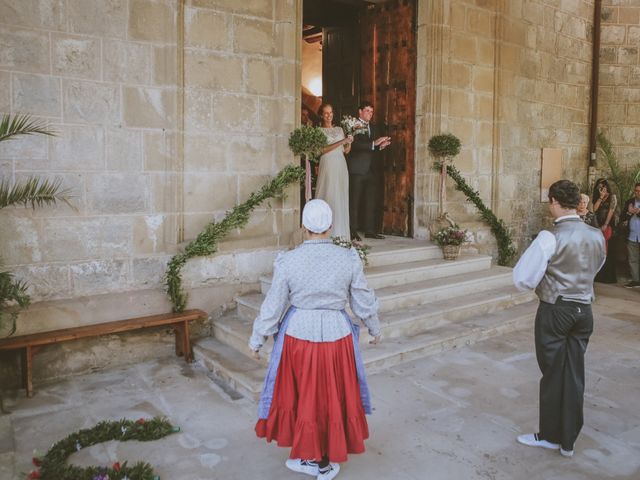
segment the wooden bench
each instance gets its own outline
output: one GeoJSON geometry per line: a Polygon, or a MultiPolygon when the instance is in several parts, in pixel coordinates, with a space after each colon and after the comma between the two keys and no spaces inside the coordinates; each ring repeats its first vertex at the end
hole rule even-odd
{"type": "Polygon", "coordinates": [[[206,318],[207,314],[203,310],[192,309],[183,312],[148,316],[84,326],[61,329],[0,339],[0,350],[11,350],[22,349],[22,381],[28,397],[33,395],[32,375],[34,354],[44,346],[82,338],[94,337],[109,334],[119,333],[153,327],[165,326],[172,327],[175,332],[175,347],[176,355],[183,356],[188,363],[193,361],[189,335],[189,322],[201,318],[206,318]]]}

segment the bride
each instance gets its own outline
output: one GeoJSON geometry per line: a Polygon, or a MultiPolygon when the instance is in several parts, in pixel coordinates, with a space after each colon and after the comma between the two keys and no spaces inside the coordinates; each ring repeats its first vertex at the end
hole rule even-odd
{"type": "Polygon", "coordinates": [[[321,118],[320,127],[326,136],[329,144],[323,149],[320,160],[316,191],[316,197],[325,200],[330,206],[333,213],[333,229],[332,236],[350,240],[349,215],[349,178],[346,160],[344,154],[349,152],[353,139],[352,135],[345,137],[342,127],[333,127],[333,110],[332,105],[325,103],[320,106],[318,113],[321,118]]]}

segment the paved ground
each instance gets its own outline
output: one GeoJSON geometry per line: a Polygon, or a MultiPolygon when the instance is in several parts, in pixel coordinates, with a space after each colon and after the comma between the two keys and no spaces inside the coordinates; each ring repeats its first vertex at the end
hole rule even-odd
{"type": "MultiPolygon", "coordinates": [[[[640,291],[603,287],[596,308],[596,328],[587,355],[586,423],[572,459],[565,459],[555,452],[521,446],[514,441],[517,434],[536,430],[538,369],[534,358],[532,330],[511,333],[475,345],[414,361],[369,377],[376,411],[370,418],[371,437],[365,454],[352,456],[337,478],[406,480],[537,479],[573,480],[584,479],[640,479],[640,291]]],[[[16,394],[8,401],[13,414],[0,416],[0,479],[26,478],[34,448],[44,452],[53,442],[80,428],[90,427],[100,420],[165,415],[183,431],[154,443],[106,443],[74,454],[71,461],[85,465],[144,459],[152,463],[163,480],[228,479],[283,479],[310,478],[287,471],[283,464],[288,451],[254,438],[255,407],[244,399],[234,400],[209,378],[204,368],[187,366],[171,357],[161,361],[139,364],[126,369],[93,374],[38,388],[32,400],[16,394]]]]}

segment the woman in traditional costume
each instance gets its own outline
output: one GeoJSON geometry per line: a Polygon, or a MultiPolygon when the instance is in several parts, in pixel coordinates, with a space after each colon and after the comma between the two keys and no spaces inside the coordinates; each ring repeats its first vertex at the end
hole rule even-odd
{"type": "Polygon", "coordinates": [[[345,309],[348,302],[353,313],[362,320],[373,338],[369,343],[376,344],[380,341],[377,299],[365,280],[362,263],[355,249],[347,249],[333,244],[329,237],[332,220],[331,208],[324,200],[316,199],[307,203],[303,211],[303,225],[308,239],[294,250],[279,254],[275,261],[272,284],[255,321],[249,346],[256,356],[269,335],[276,335],[259,405],[259,419],[255,428],[257,436],[292,449],[286,465],[290,470],[314,476],[319,480],[331,480],[339,473],[341,463],[347,461],[347,454],[365,452],[364,441],[369,435],[365,413],[371,414],[371,405],[363,365],[358,346],[359,334],[357,325],[353,324],[345,309]]]}

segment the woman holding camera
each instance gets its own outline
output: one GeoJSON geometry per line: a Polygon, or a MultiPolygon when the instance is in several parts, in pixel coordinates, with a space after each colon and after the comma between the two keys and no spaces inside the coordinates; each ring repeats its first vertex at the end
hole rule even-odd
{"type": "Polygon", "coordinates": [[[609,241],[615,230],[615,218],[614,216],[617,205],[617,198],[612,192],[608,182],[605,178],[601,178],[596,181],[594,186],[592,199],[594,216],[594,227],[600,228],[605,238],[605,245],[607,254],[605,263],[594,279],[596,282],[605,283],[616,283],[617,279],[616,275],[615,256],[615,252],[609,248],[609,241]]]}

